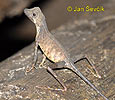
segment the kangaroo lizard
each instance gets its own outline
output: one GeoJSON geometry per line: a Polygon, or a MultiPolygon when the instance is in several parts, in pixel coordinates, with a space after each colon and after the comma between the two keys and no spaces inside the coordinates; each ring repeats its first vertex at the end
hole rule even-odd
{"type": "MultiPolygon", "coordinates": [[[[44,56],[42,61],[40,65],[41,66],[43,66],[43,64],[46,58],[47,58],[55,63],[62,62],[64,61],[65,62],[65,66],[63,67],[65,67],[72,70],[74,72],[90,86],[106,100],[108,100],[92,83],[83,75],[82,74],[77,68],[77,67],[74,66],[74,62],[72,61],[63,47],[56,39],[48,30],[47,25],[45,19],[45,17],[41,11],[39,7],[35,7],[31,9],[24,9],[24,12],[29,19],[35,24],[37,33],[36,36],[35,41],[35,45],[34,58],[33,63],[31,68],[28,72],[32,69],[35,68],[38,56],[38,44],[43,52],[43,56],[44,56]]],[[[63,82],[59,79],[58,78],[56,74],[54,72],[52,68],[48,67],[47,68],[47,69],[55,78],[63,87],[63,91],[66,91],[67,89],[67,88],[63,82]]],[[[83,56],[79,59],[82,60],[82,58],[86,59],[90,64],[93,68],[94,73],[98,75],[95,76],[100,77],[98,73],[91,63],[88,59],[87,57],[83,57],[83,56]]]]}

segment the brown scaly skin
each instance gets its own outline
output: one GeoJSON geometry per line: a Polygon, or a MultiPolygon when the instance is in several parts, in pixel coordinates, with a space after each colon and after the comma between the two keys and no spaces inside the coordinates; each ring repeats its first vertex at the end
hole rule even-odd
{"type": "MultiPolygon", "coordinates": [[[[33,23],[35,24],[37,32],[35,42],[35,47],[34,58],[32,68],[33,69],[36,65],[38,52],[37,54],[38,48],[37,50],[38,45],[39,45],[44,54],[44,58],[41,64],[39,65],[43,65],[44,61],[45,61],[46,57],[52,61],[56,63],[63,61],[65,62],[65,66],[73,71],[77,74],[89,85],[98,93],[106,100],[108,100],[98,89],[85,78],[77,68],[78,67],[75,67],[73,62],[72,62],[64,49],[60,44],[48,30],[45,19],[45,17],[41,11],[39,7],[35,7],[31,9],[25,9],[24,12],[33,23]]],[[[63,91],[66,91],[67,89],[66,87],[60,79],[59,80],[57,76],[50,67],[47,67],[47,69],[56,79],[63,87],[64,88],[63,91]]],[[[81,56],[80,60],[85,59],[87,60],[92,67],[93,70],[97,77],[100,77],[98,73],[89,60],[84,56],[84,58],[82,58],[83,56],[81,56]]],[[[51,88],[47,87],[49,88],[47,89],[53,89],[51,88]]],[[[63,90],[61,89],[56,89],[59,90],[63,90]]]]}

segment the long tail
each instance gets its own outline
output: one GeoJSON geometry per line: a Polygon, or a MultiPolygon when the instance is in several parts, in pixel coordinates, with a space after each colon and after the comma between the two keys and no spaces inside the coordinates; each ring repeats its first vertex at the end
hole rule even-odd
{"type": "Polygon", "coordinates": [[[85,79],[85,75],[84,77],[83,74],[75,67],[73,63],[71,63],[71,65],[73,69],[72,70],[77,74],[90,86],[98,93],[106,100],[110,100],[106,98],[94,85],[86,78],[85,79]]]}

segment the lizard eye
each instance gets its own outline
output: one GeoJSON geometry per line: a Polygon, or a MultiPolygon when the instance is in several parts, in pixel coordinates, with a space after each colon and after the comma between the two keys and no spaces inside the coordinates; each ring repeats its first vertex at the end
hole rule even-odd
{"type": "Polygon", "coordinates": [[[33,14],[34,18],[36,15],[34,12],[33,14]]]}

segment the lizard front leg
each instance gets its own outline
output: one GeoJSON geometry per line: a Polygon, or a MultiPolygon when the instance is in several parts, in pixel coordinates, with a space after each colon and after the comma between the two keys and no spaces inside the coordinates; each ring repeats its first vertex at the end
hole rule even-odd
{"type": "Polygon", "coordinates": [[[31,68],[27,68],[26,72],[29,72],[35,68],[37,67],[35,67],[38,59],[38,43],[39,42],[35,41],[35,45],[34,52],[33,64],[32,64],[31,68]]]}
{"type": "Polygon", "coordinates": [[[43,53],[43,58],[41,64],[40,62],[39,67],[43,66],[44,63],[46,59],[46,57],[43,53]]]}
{"type": "Polygon", "coordinates": [[[81,55],[77,55],[72,58],[72,60],[75,64],[76,63],[80,61],[85,59],[86,61],[87,59],[87,63],[88,62],[90,66],[88,66],[90,70],[93,75],[99,78],[101,78],[101,77],[93,64],[89,59],[90,58],[86,55],[80,54],[81,55]]]}

